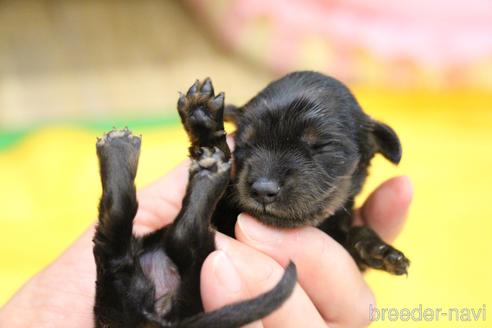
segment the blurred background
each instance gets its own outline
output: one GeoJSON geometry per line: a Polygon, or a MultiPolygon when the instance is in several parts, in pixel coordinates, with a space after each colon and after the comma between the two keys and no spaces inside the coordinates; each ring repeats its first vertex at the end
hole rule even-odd
{"type": "MultiPolygon", "coordinates": [[[[0,306],[27,280],[53,260],[94,221],[100,189],[95,152],[95,138],[108,128],[128,126],[144,138],[137,183],[140,188],[163,174],[186,156],[187,141],[174,110],[178,91],[185,91],[196,78],[212,77],[216,90],[225,90],[227,102],[241,105],[272,80],[292,70],[313,69],[332,75],[348,84],[367,113],[389,124],[398,132],[404,148],[403,160],[397,168],[377,157],[372,166],[370,178],[359,203],[379,184],[389,177],[402,174],[409,175],[414,183],[415,197],[407,225],[396,243],[413,261],[408,277],[395,277],[375,271],[366,275],[381,308],[460,308],[487,309],[486,321],[468,322],[469,327],[491,327],[492,301],[492,232],[490,194],[492,159],[492,2],[485,0],[452,1],[422,0],[389,2],[381,0],[366,2],[351,0],[191,0],[180,2],[167,0],[115,1],[0,0],[0,306]]],[[[378,321],[374,326],[460,326],[464,323],[442,319],[430,322],[400,322],[378,321]]]]}

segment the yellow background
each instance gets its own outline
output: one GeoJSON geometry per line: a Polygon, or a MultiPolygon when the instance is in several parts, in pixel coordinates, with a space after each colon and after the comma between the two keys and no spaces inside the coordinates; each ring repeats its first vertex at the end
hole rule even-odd
{"type": "MultiPolygon", "coordinates": [[[[379,156],[373,163],[370,179],[359,201],[380,183],[390,177],[402,174],[410,176],[415,190],[414,200],[405,229],[395,244],[406,253],[412,262],[408,277],[396,277],[377,272],[367,273],[367,278],[376,295],[379,307],[412,308],[420,306],[433,308],[466,307],[478,309],[486,305],[487,321],[471,322],[467,327],[479,327],[492,326],[492,274],[492,199],[490,189],[492,182],[492,95],[484,92],[472,91],[457,91],[442,93],[426,91],[396,92],[355,88],[355,93],[367,113],[391,125],[400,136],[404,149],[402,162],[396,169],[379,156]]],[[[67,124],[46,126],[34,130],[13,146],[0,153],[0,305],[4,303],[27,279],[59,255],[96,217],[96,207],[100,190],[95,151],[95,138],[103,132],[67,124]]],[[[134,133],[143,134],[143,144],[137,181],[140,188],[164,173],[186,156],[187,140],[179,125],[135,128],[134,133]]],[[[432,322],[398,322],[402,326],[461,326],[461,324],[440,319],[432,322]]],[[[374,324],[374,327],[399,326],[388,321],[374,324]]]]}

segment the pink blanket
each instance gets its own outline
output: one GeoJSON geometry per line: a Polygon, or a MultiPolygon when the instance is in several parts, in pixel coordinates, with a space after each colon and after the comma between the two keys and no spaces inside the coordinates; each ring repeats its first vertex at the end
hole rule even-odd
{"type": "Polygon", "coordinates": [[[405,86],[430,86],[434,87],[467,86],[492,88],[492,0],[407,0],[397,1],[375,0],[368,1],[340,0],[188,0],[190,5],[212,28],[225,47],[264,64],[280,73],[294,69],[312,68],[328,72],[349,82],[378,83],[405,86]]]}

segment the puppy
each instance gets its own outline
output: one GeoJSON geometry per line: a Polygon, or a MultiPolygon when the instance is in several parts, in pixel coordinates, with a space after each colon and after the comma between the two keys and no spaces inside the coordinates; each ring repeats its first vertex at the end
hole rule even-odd
{"type": "Polygon", "coordinates": [[[234,155],[235,174],[213,218],[214,225],[221,231],[233,236],[236,216],[241,212],[248,212],[262,222],[273,227],[290,228],[308,225],[316,226],[330,235],[347,249],[361,269],[371,267],[399,275],[406,273],[409,261],[402,253],[386,243],[368,226],[352,226],[352,215],[355,196],[359,193],[368,174],[368,168],[371,160],[376,153],[380,153],[395,165],[400,161],[402,150],[397,134],[387,125],[371,118],[363,112],[348,88],[333,78],[314,72],[305,71],[292,73],[270,84],[242,107],[226,106],[225,117],[237,125],[234,155]]]}
{"type": "Polygon", "coordinates": [[[279,283],[270,291],[252,300],[231,305],[210,313],[203,313],[199,290],[200,269],[206,256],[214,250],[214,235],[210,222],[219,230],[233,236],[235,219],[240,212],[248,212],[266,224],[282,228],[310,225],[317,226],[341,243],[351,254],[361,269],[371,267],[397,274],[406,274],[409,261],[402,253],[384,242],[368,226],[354,227],[351,220],[354,198],[362,188],[371,158],[378,152],[395,164],[401,159],[401,147],[397,135],[390,127],[365,115],[348,89],[337,80],[314,72],[296,72],[270,84],[243,107],[226,106],[225,117],[237,125],[234,155],[234,175],[230,176],[230,153],[223,128],[224,93],[215,96],[211,81],[195,82],[186,94],[179,97],[178,111],[191,142],[189,150],[192,161],[187,190],[180,213],[171,225],[142,238],[132,237],[132,222],[137,210],[134,182],[139,157],[140,139],[126,130],[108,132],[97,144],[103,192],[99,207],[99,221],[94,239],[94,252],[97,268],[96,299],[94,309],[96,327],[237,327],[262,318],[277,309],[291,294],[296,282],[296,267],[290,263],[279,283]]]}
{"type": "Polygon", "coordinates": [[[191,162],[188,184],[181,210],[172,224],[146,236],[137,238],[132,235],[132,223],[138,207],[134,183],[138,162],[141,139],[132,135],[128,129],[110,131],[96,142],[103,191],[99,206],[99,218],[94,239],[93,251],[97,268],[96,294],[94,312],[96,327],[134,328],[155,327],[238,327],[262,318],[277,309],[291,294],[296,282],[296,272],[294,264],[289,264],[281,280],[272,290],[253,299],[230,305],[209,313],[204,313],[200,295],[200,271],[205,258],[215,249],[214,232],[211,228],[212,215],[230,180],[230,153],[225,140],[223,121],[224,97],[223,92],[215,97],[211,82],[208,78],[202,83],[197,82],[179,99],[178,110],[191,142],[190,151],[191,162]]]}

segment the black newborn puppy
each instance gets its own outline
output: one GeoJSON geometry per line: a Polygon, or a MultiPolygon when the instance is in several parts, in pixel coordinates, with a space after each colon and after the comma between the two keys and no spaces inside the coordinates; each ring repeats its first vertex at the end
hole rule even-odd
{"type": "Polygon", "coordinates": [[[317,226],[342,244],[351,254],[361,269],[369,267],[385,270],[398,275],[406,273],[409,262],[402,253],[386,243],[368,226],[356,227],[352,226],[352,213],[355,197],[360,191],[367,176],[370,161],[377,151],[396,164],[400,161],[402,151],[398,137],[390,127],[371,118],[363,112],[348,88],[333,78],[314,72],[295,72],[273,82],[242,107],[227,106],[225,116],[237,125],[234,155],[236,173],[214,217],[214,223],[218,229],[230,235],[234,234],[235,216],[240,212],[248,212],[266,224],[278,227],[296,227],[306,225],[317,226]]]}
{"type": "Polygon", "coordinates": [[[402,148],[393,129],[365,115],[348,89],[338,81],[315,72],[296,72],[272,83],[241,108],[228,107],[225,115],[237,125],[234,174],[230,180],[230,154],[223,129],[223,93],[215,97],[211,81],[195,82],[186,95],[181,95],[178,102],[178,110],[191,142],[190,155],[192,160],[188,186],[180,213],[171,225],[142,238],[132,238],[132,223],[137,207],[134,183],[141,141],[127,130],[109,132],[97,144],[103,190],[100,206],[99,222],[94,239],[94,251],[97,267],[96,303],[94,309],[96,327],[237,327],[266,316],[281,305],[291,294],[296,281],[295,267],[291,263],[278,285],[272,290],[252,300],[231,305],[204,315],[199,292],[200,269],[206,256],[214,250],[214,237],[210,221],[221,231],[233,236],[235,219],[240,212],[248,212],[267,224],[279,227],[318,226],[346,247],[361,269],[373,267],[397,274],[405,274],[409,263],[402,253],[385,243],[368,227],[353,227],[351,222],[354,199],[364,183],[371,158],[378,151],[394,163],[399,163],[402,148]]]}
{"type": "Polygon", "coordinates": [[[172,224],[142,238],[132,237],[133,220],[138,208],[134,184],[140,149],[141,139],[132,135],[128,129],[111,131],[98,140],[97,147],[103,191],[99,207],[99,219],[94,240],[94,253],[97,269],[96,296],[94,310],[96,327],[132,328],[151,327],[238,327],[259,319],[269,314],[279,307],[291,294],[296,282],[296,272],[293,263],[289,264],[280,282],[270,291],[251,300],[230,305],[209,313],[204,313],[200,295],[200,271],[205,258],[215,249],[214,232],[211,228],[211,218],[216,205],[226,189],[230,178],[230,153],[226,143],[223,128],[224,95],[220,94],[215,98],[211,83],[208,79],[201,83],[195,83],[186,94],[181,96],[178,105],[180,114],[191,141],[190,154],[192,161],[189,173],[189,180],[181,211],[172,224]]]}

